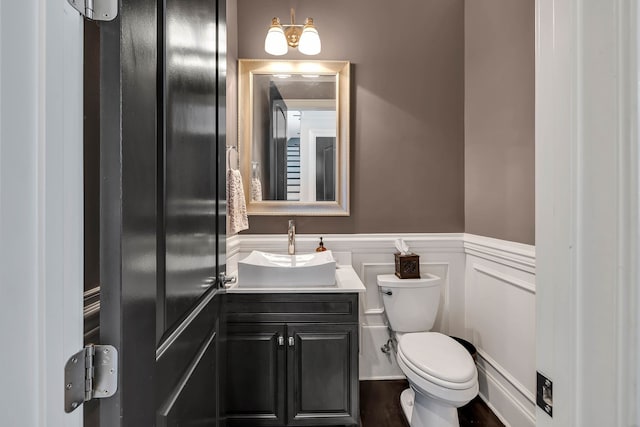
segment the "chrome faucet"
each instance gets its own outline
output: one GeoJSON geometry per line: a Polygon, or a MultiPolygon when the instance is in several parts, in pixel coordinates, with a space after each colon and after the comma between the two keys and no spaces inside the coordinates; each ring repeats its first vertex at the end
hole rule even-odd
{"type": "Polygon", "coordinates": [[[295,221],[293,220],[289,220],[288,227],[288,254],[290,255],[294,255],[295,253],[295,221]]]}

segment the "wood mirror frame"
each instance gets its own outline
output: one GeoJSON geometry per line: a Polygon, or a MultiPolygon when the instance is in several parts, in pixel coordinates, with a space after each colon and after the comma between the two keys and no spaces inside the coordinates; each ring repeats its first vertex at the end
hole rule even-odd
{"type": "Polygon", "coordinates": [[[238,143],[240,159],[239,165],[243,180],[244,191],[247,204],[247,214],[252,215],[349,216],[349,156],[350,138],[349,133],[350,63],[346,61],[296,61],[240,59],[238,65],[239,85],[238,94],[239,126],[238,143]],[[254,134],[253,75],[288,74],[293,75],[316,74],[336,76],[336,172],[335,201],[299,201],[275,200],[253,201],[251,195],[251,185],[252,173],[251,168],[254,134]]]}

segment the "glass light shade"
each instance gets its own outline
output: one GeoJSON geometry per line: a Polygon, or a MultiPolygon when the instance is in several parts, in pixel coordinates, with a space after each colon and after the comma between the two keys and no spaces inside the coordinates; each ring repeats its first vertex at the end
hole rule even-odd
{"type": "Polygon", "coordinates": [[[321,43],[318,32],[312,23],[311,25],[305,25],[301,36],[299,41],[298,50],[302,53],[306,55],[318,55],[321,51],[321,43]]]}
{"type": "Polygon", "coordinates": [[[265,51],[272,55],[279,56],[283,55],[287,53],[288,49],[287,41],[283,30],[281,26],[271,26],[269,30],[265,39],[265,51]]]}

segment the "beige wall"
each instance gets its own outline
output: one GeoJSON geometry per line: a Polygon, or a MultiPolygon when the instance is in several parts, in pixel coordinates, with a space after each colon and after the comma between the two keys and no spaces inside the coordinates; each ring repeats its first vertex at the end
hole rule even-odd
{"type": "Polygon", "coordinates": [[[534,0],[483,0],[465,2],[465,211],[466,231],[470,233],[534,245],[535,214],[534,209],[534,129],[535,29],[534,0]]]}
{"type": "MultiPolygon", "coordinates": [[[[294,2],[283,0],[237,0],[238,31],[237,44],[239,58],[263,59],[269,57],[263,50],[265,34],[272,17],[279,16],[284,23],[289,23],[289,6],[296,7],[297,21],[302,22],[307,15],[313,17],[321,36],[323,51],[316,59],[350,60],[352,64],[351,191],[351,217],[298,217],[297,224],[298,233],[451,232],[464,232],[464,5],[462,0],[407,0],[397,3],[381,0],[298,0],[294,2]]],[[[285,233],[288,217],[251,217],[249,233],[285,233]]],[[[283,57],[289,59],[309,58],[295,52],[283,57]]]]}
{"type": "MultiPolygon", "coordinates": [[[[468,1],[456,0],[406,1],[390,6],[385,0],[322,0],[298,0],[295,4],[282,0],[229,0],[230,63],[229,67],[230,101],[229,137],[232,144],[237,126],[235,91],[235,59],[240,58],[268,58],[263,49],[264,36],[271,17],[278,16],[287,23],[289,7],[295,5],[299,22],[307,16],[313,16],[322,38],[323,52],[315,58],[352,61],[352,113],[351,216],[339,218],[323,217],[297,217],[299,233],[429,232],[465,232],[530,244],[534,244],[534,0],[494,0],[468,1]],[[382,36],[376,34],[377,28],[389,29],[382,36]],[[236,9],[239,36],[234,27],[236,9]]],[[[284,233],[288,217],[252,217],[248,233],[284,233]]],[[[294,51],[284,58],[299,59],[305,57],[294,51]]]]}

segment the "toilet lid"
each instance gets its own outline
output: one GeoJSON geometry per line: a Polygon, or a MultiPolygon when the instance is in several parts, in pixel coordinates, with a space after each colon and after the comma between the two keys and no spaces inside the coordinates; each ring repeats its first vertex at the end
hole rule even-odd
{"type": "Polygon", "coordinates": [[[421,333],[409,333],[402,336],[398,344],[399,350],[405,358],[418,369],[435,378],[452,383],[462,383],[470,381],[477,373],[472,357],[464,347],[448,336],[434,332],[423,332],[421,333]]]}

